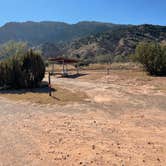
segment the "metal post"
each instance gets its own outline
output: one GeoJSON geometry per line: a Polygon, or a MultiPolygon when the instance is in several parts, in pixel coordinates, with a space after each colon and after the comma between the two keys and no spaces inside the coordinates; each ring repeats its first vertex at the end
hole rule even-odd
{"type": "Polygon", "coordinates": [[[52,92],[51,85],[51,73],[49,71],[48,77],[48,81],[49,85],[48,83],[49,91],[49,96],[52,96],[51,90],[52,92]]]}

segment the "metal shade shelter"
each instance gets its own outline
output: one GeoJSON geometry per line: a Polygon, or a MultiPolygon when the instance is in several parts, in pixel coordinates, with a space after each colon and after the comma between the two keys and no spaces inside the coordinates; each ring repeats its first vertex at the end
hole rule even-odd
{"type": "Polygon", "coordinates": [[[67,65],[76,65],[76,70],[78,75],[79,74],[79,70],[78,65],[79,60],[73,59],[62,57],[57,57],[53,58],[48,58],[48,62],[52,67],[51,75],[52,74],[56,74],[55,69],[55,64],[59,64],[62,65],[62,76],[68,76],[68,72],[67,65]]]}

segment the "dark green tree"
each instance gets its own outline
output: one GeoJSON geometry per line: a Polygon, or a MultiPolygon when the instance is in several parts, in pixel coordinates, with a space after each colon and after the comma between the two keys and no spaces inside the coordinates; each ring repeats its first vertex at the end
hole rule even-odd
{"type": "Polygon", "coordinates": [[[39,54],[31,50],[29,51],[23,55],[17,55],[7,59],[0,63],[0,86],[2,87],[19,88],[34,88],[38,86],[42,80],[44,76],[45,72],[45,65],[43,60],[39,54]]]}
{"type": "Polygon", "coordinates": [[[39,54],[34,52],[31,50],[23,57],[22,64],[23,62],[22,67],[22,68],[24,75],[25,87],[29,88],[33,88],[38,86],[38,85],[42,80],[44,76],[45,72],[45,66],[44,62],[39,54]]]}

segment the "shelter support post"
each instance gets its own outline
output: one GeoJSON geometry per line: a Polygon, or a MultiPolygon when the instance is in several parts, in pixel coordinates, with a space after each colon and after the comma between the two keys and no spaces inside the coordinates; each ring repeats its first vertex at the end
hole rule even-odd
{"type": "Polygon", "coordinates": [[[52,96],[51,90],[52,92],[51,83],[51,73],[49,71],[48,76],[48,82],[49,92],[49,96],[52,96]]]}
{"type": "Polygon", "coordinates": [[[63,60],[63,64],[61,65],[63,65],[63,69],[62,70],[63,75],[65,75],[65,64],[63,60]]]}

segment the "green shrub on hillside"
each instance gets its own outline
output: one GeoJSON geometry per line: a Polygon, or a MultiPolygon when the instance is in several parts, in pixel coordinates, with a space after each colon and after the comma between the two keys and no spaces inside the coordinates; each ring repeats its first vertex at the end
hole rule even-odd
{"type": "Polygon", "coordinates": [[[166,74],[166,47],[161,45],[157,43],[147,43],[143,42],[138,45],[136,49],[136,60],[143,64],[143,65],[147,72],[148,72],[152,75],[161,76],[165,76],[166,74]]]}
{"type": "Polygon", "coordinates": [[[112,63],[113,59],[113,56],[110,54],[106,54],[102,55],[99,55],[95,56],[94,63],[112,63]]]}
{"type": "Polygon", "coordinates": [[[0,46],[0,58],[3,58],[1,57],[5,58],[12,57],[10,56],[22,55],[27,52],[29,48],[27,43],[25,42],[20,42],[10,41],[1,45],[0,46]]]}
{"type": "Polygon", "coordinates": [[[122,62],[129,62],[129,56],[125,55],[118,55],[114,57],[113,61],[118,63],[120,62],[124,63],[122,62]]]}

